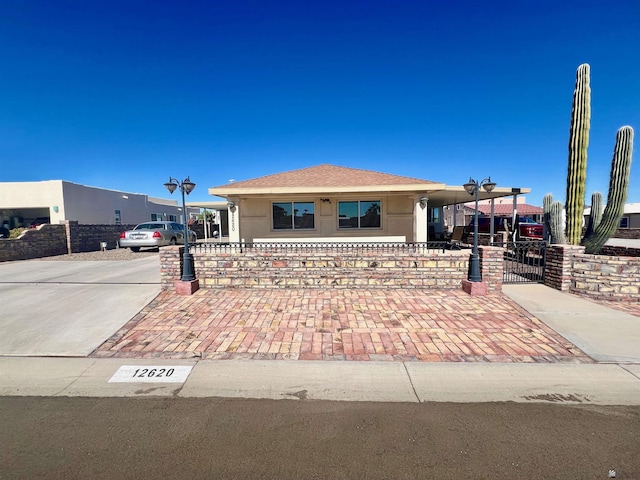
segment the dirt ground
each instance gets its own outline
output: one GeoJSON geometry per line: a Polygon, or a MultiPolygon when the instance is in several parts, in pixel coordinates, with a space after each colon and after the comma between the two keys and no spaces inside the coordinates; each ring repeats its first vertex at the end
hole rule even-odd
{"type": "Polygon", "coordinates": [[[140,479],[147,478],[196,479],[305,479],[309,478],[336,479],[608,479],[609,469],[615,469],[617,479],[640,479],[640,407],[609,407],[503,403],[473,404],[425,403],[421,404],[336,402],[292,400],[101,398],[60,398],[0,397],[0,479],[140,479]]]}

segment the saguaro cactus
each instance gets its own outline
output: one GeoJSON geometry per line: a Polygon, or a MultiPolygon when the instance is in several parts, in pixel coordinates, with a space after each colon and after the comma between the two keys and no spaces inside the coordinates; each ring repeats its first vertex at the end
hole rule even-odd
{"type": "Polygon", "coordinates": [[[575,86],[573,98],[570,131],[566,196],[566,232],[568,244],[579,245],[582,237],[582,229],[586,183],[587,153],[589,142],[589,136],[591,109],[590,102],[590,65],[582,64],[577,69],[575,86]]]}
{"type": "Polygon", "coordinates": [[[594,228],[592,232],[583,241],[586,253],[597,253],[615,231],[624,212],[624,207],[627,197],[632,157],[634,130],[629,126],[623,126],[617,132],[612,162],[607,203],[600,222],[594,228]]]}

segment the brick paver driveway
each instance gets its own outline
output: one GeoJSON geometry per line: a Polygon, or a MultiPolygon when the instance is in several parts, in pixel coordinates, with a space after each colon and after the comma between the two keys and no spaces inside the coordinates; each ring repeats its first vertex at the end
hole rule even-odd
{"type": "Polygon", "coordinates": [[[222,359],[241,358],[311,360],[378,360],[480,362],[593,362],[585,354],[502,294],[472,297],[460,291],[301,289],[202,289],[191,296],[179,296],[172,292],[163,292],[94,353],[94,357],[184,358],[222,359]]]}

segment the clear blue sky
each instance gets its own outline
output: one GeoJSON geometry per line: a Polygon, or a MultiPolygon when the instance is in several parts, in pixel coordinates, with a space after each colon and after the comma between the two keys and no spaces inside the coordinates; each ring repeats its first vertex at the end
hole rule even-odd
{"type": "MultiPolygon", "coordinates": [[[[170,175],[181,179],[189,175],[197,185],[190,200],[209,200],[208,187],[324,163],[417,177],[457,185],[489,176],[501,186],[533,188],[528,202],[539,205],[547,192],[564,201],[569,122],[576,67],[585,61],[591,65],[592,119],[586,203],[595,189],[606,194],[616,130],[626,124],[640,130],[640,4],[639,0],[433,1],[318,1],[2,0],[0,8],[0,181],[66,180],[88,185],[171,198],[162,185],[170,175]]],[[[640,202],[640,165],[633,165],[628,202],[640,202]]]]}

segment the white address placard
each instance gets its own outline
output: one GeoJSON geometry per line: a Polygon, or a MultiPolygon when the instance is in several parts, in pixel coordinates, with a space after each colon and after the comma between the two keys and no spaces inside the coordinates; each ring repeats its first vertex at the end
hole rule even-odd
{"type": "Polygon", "coordinates": [[[163,365],[159,366],[139,365],[122,365],[115,373],[107,383],[181,383],[185,382],[191,371],[194,366],[175,366],[163,365]]]}

